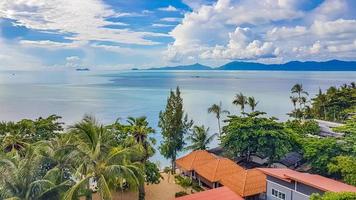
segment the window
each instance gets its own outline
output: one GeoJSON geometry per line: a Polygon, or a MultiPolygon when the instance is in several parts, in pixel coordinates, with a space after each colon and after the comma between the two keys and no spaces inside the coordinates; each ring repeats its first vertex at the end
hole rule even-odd
{"type": "Polygon", "coordinates": [[[279,199],[284,200],[286,199],[286,197],[285,193],[279,191],[275,189],[272,189],[272,196],[273,196],[279,199]]]}

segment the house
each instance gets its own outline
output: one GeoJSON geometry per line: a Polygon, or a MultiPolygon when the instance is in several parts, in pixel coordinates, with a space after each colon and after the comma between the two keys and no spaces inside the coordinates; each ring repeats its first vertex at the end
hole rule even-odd
{"type": "Polygon", "coordinates": [[[267,200],[308,200],[312,193],[317,193],[322,194],[327,191],[336,192],[342,192],[347,191],[352,192],[356,192],[356,187],[348,185],[344,183],[331,179],[318,175],[311,174],[298,172],[290,169],[272,168],[259,168],[260,171],[266,174],[267,178],[266,189],[266,194],[267,200]]]}
{"type": "Polygon", "coordinates": [[[238,173],[241,171],[245,171],[244,169],[229,159],[220,157],[218,158],[210,161],[205,163],[205,164],[197,166],[195,169],[196,175],[196,177],[199,182],[199,184],[209,188],[215,188],[219,187],[219,183],[222,179],[223,178],[227,176],[231,176],[233,174],[238,173]]]}
{"type": "Polygon", "coordinates": [[[260,171],[256,169],[250,169],[248,170],[243,170],[225,177],[220,181],[221,184],[228,187],[233,191],[238,194],[242,197],[246,199],[260,199],[261,194],[265,193],[266,191],[266,176],[260,171]]]}
{"type": "Polygon", "coordinates": [[[295,169],[301,165],[302,163],[303,157],[300,153],[294,152],[289,152],[277,162],[272,163],[271,167],[274,168],[288,168],[295,169]]]}
{"type": "Polygon", "coordinates": [[[227,187],[220,187],[213,189],[204,191],[181,197],[175,198],[177,200],[242,200],[244,199],[232,191],[227,187]]]}
{"type": "Polygon", "coordinates": [[[176,163],[177,167],[181,172],[182,173],[193,178],[195,178],[195,173],[194,169],[198,166],[210,161],[216,159],[216,156],[206,151],[202,150],[196,150],[176,160],[176,163]]]}
{"type": "Polygon", "coordinates": [[[208,189],[212,189],[219,188],[224,186],[228,188],[236,194],[242,198],[249,199],[253,199],[258,198],[261,193],[265,193],[266,185],[266,176],[260,171],[255,169],[247,170],[243,168],[230,159],[225,158],[216,156],[212,154],[209,156],[210,153],[206,151],[202,151],[194,151],[187,155],[183,157],[178,159],[176,163],[181,172],[185,175],[187,175],[197,180],[200,185],[208,189]]]}

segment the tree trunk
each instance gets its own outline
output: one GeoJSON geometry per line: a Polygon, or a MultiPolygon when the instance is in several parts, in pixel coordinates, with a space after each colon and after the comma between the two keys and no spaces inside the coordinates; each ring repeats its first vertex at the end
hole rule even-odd
{"type": "Polygon", "coordinates": [[[218,117],[218,126],[219,132],[219,136],[221,136],[221,130],[220,119],[218,117]]]}
{"type": "Polygon", "coordinates": [[[139,200],[144,200],[145,198],[145,193],[144,182],[140,183],[138,190],[139,188],[139,200]]]}
{"type": "Polygon", "coordinates": [[[171,164],[172,168],[171,171],[172,169],[172,174],[175,174],[176,165],[175,160],[176,162],[176,155],[173,155],[172,159],[172,163],[171,164]]]}

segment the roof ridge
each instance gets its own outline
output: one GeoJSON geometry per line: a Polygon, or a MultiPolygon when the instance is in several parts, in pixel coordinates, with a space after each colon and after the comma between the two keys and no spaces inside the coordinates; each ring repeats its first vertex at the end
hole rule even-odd
{"type": "Polygon", "coordinates": [[[243,185],[242,192],[243,196],[245,196],[245,192],[246,182],[247,177],[246,179],[248,171],[248,170],[243,171],[245,172],[244,175],[243,185]]]}
{"type": "Polygon", "coordinates": [[[218,162],[215,169],[214,174],[213,180],[214,178],[214,181],[217,177],[216,178],[217,174],[217,170],[219,166],[220,162],[222,158],[220,158],[217,160],[218,162]]]}

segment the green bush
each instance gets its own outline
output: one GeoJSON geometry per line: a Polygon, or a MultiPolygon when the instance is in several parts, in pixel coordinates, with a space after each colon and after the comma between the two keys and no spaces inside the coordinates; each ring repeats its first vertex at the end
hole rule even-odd
{"type": "Polygon", "coordinates": [[[310,199],[311,200],[355,200],[356,198],[356,192],[338,192],[340,193],[332,192],[327,192],[323,195],[317,194],[313,194],[310,199]]]}
{"type": "Polygon", "coordinates": [[[180,192],[175,193],[175,197],[181,197],[187,195],[188,195],[188,193],[184,191],[180,191],[180,192]]]}

